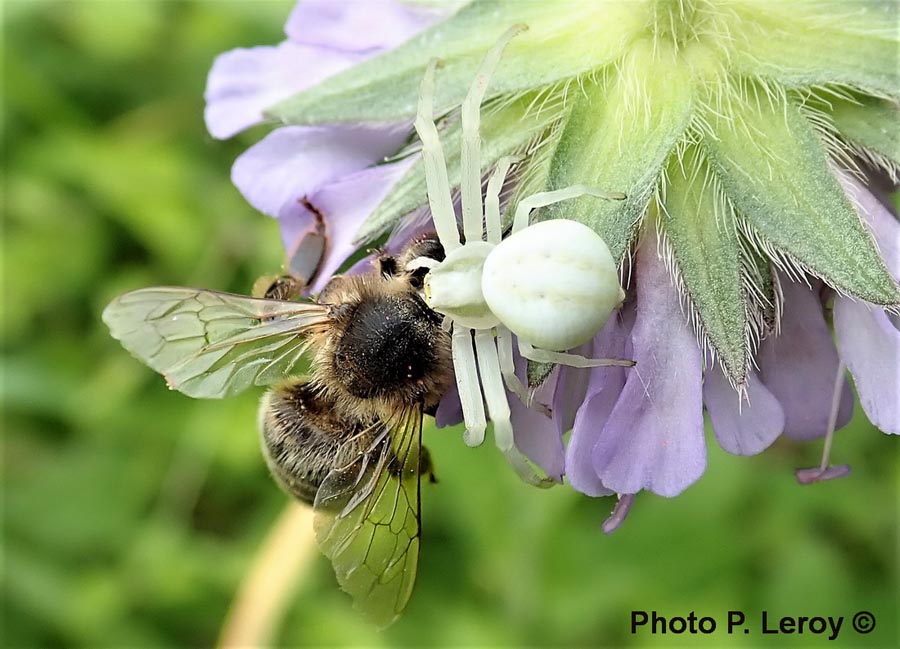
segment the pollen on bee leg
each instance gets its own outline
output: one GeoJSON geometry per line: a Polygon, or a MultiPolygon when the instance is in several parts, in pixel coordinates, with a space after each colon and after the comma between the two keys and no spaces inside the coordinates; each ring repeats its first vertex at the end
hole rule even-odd
{"type": "Polygon", "coordinates": [[[611,534],[619,528],[628,516],[633,503],[635,494],[619,494],[617,502],[610,515],[602,524],[601,529],[607,535],[611,534]]]}

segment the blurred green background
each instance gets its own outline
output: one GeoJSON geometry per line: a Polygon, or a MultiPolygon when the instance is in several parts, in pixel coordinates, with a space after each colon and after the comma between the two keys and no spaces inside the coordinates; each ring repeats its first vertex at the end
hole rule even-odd
{"type": "MultiPolygon", "coordinates": [[[[130,357],[106,332],[98,316],[110,298],[129,289],[156,284],[178,284],[247,292],[256,276],[278,269],[282,260],[276,223],[248,207],[228,180],[231,161],[266,128],[223,143],[207,136],[202,121],[204,79],[215,55],[233,47],[278,42],[291,2],[8,2],[3,5],[4,155],[3,222],[3,645],[11,647],[194,647],[215,645],[234,597],[287,500],[270,479],[258,450],[254,423],[258,392],[220,402],[195,401],[166,389],[162,379],[130,357]]],[[[302,565],[272,644],[370,646],[655,646],[659,645],[818,646],[828,642],[819,636],[760,636],[759,614],[849,616],[862,608],[876,614],[877,628],[869,637],[855,634],[846,619],[836,646],[896,646],[898,639],[898,444],[875,430],[858,414],[836,440],[834,461],[851,463],[855,472],[848,479],[807,487],[796,485],[792,470],[817,463],[821,446],[781,442],[758,458],[732,458],[711,445],[709,469],[703,479],[675,500],[641,494],[627,523],[609,538],[598,529],[613,500],[592,500],[564,487],[542,492],[520,484],[492,446],[465,449],[458,431],[424,431],[441,482],[423,487],[424,542],[417,590],[405,617],[381,634],[362,623],[335,584],[330,565],[301,539],[282,548],[284,567],[302,565]],[[666,615],[711,615],[721,623],[712,636],[630,635],[630,613],[637,608],[666,615]],[[753,632],[729,636],[721,629],[730,608],[747,612],[753,632]]]]}

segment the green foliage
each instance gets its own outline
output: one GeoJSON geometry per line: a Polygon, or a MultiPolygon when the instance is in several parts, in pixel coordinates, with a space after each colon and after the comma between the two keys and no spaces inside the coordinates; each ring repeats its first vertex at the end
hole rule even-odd
{"type": "Polygon", "coordinates": [[[618,52],[619,43],[639,29],[643,15],[630,16],[628,11],[609,11],[605,21],[583,21],[582,11],[560,11],[560,6],[545,2],[523,2],[519,0],[479,0],[466,3],[451,20],[438,24],[384,55],[368,60],[293,96],[268,109],[269,114],[288,123],[307,124],[361,121],[397,121],[415,116],[417,93],[426,65],[439,48],[442,65],[436,90],[435,105],[437,114],[460,104],[487,49],[513,24],[527,25],[530,29],[510,43],[491,80],[487,98],[503,93],[520,92],[567,79],[612,61],[618,52]],[[564,36],[578,33],[591,43],[590,56],[572,49],[564,36]],[[546,46],[540,57],[533,56],[535,44],[546,46]]]}
{"type": "Polygon", "coordinates": [[[723,187],[734,206],[761,235],[765,243],[808,268],[831,286],[854,297],[876,304],[890,305],[900,302],[900,294],[873,242],[834,175],[829,170],[827,153],[811,127],[791,100],[782,96],[768,103],[746,103],[733,121],[718,120],[715,126],[716,137],[704,140],[723,187]]]}
{"type": "MultiPolygon", "coordinates": [[[[524,98],[498,109],[486,110],[482,117],[482,127],[485,132],[491,132],[493,137],[482,143],[480,154],[483,168],[490,168],[502,156],[523,150],[528,142],[551,124],[555,115],[553,110],[546,111],[542,114],[529,113],[527,109],[536,96],[526,94],[524,98]]],[[[427,202],[424,159],[420,157],[394,186],[357,233],[355,239],[361,242],[373,240],[396,224],[401,218],[427,202]]],[[[441,139],[450,185],[456,188],[460,181],[461,143],[461,124],[458,119],[442,129],[441,139]]]]}
{"type": "MultiPolygon", "coordinates": [[[[267,475],[254,430],[258,392],[209,403],[168,391],[162,379],[130,357],[108,334],[99,317],[104,304],[122,291],[155,284],[177,284],[246,292],[256,276],[279,268],[282,253],[275,223],[249,209],[229,182],[229,163],[262,130],[222,144],[204,132],[202,91],[213,56],[230,48],[277,41],[291,3],[84,3],[8,3],[4,26],[3,394],[3,644],[12,647],[194,647],[214,644],[233,596],[287,499],[267,475]]],[[[632,608],[683,616],[692,610],[722,619],[727,609],[742,609],[755,621],[764,609],[775,615],[850,615],[863,608],[876,614],[879,626],[870,637],[844,631],[835,646],[891,646],[896,640],[898,466],[895,442],[878,433],[860,415],[836,440],[837,461],[852,463],[855,474],[839,482],[797,487],[790,470],[816,463],[820,446],[781,442],[758,458],[735,458],[712,447],[708,474],[677,500],[641,495],[626,525],[609,538],[598,530],[613,501],[588,499],[564,487],[541,492],[521,484],[491,444],[473,450],[462,445],[461,430],[424,431],[440,483],[422,487],[424,533],[418,586],[405,617],[381,634],[366,626],[337,587],[330,565],[319,555],[304,573],[277,638],[283,646],[610,646],[812,644],[810,636],[631,636],[628,625],[632,608]]]]}
{"type": "Polygon", "coordinates": [[[738,384],[746,382],[751,354],[748,338],[749,321],[746,291],[742,285],[740,253],[734,215],[728,209],[725,202],[712,186],[712,177],[705,162],[697,151],[689,148],[680,157],[670,160],[667,173],[665,209],[660,209],[660,218],[676,259],[685,290],[696,307],[698,323],[709,338],[728,376],[738,384]]]}
{"type": "Polygon", "coordinates": [[[898,5],[880,0],[819,0],[814,3],[803,2],[765,3],[749,10],[756,13],[756,29],[748,34],[736,52],[735,68],[744,72],[755,71],[765,78],[772,79],[791,87],[827,84],[839,84],[862,89],[874,95],[897,98],[900,91],[900,67],[896,66],[898,5]]]}
{"type": "Polygon", "coordinates": [[[868,97],[852,97],[847,99],[837,99],[832,102],[830,112],[838,131],[843,134],[853,143],[884,156],[900,165],[900,109],[891,102],[868,97]]]}

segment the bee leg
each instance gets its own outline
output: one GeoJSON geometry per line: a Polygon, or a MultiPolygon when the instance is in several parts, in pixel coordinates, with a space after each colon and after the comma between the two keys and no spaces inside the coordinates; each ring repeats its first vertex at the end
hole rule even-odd
{"type": "Polygon", "coordinates": [[[484,442],[486,424],[483,401],[479,383],[471,329],[454,324],[452,335],[452,357],[466,429],[464,440],[468,446],[477,446],[484,442]]]}
{"type": "Polygon", "coordinates": [[[501,374],[497,348],[493,333],[489,330],[480,330],[475,332],[475,338],[479,367],[485,398],[494,428],[495,442],[523,481],[541,487],[548,487],[554,482],[550,479],[540,477],[515,445],[513,431],[510,419],[510,412],[503,380],[501,374]]]}
{"type": "Polygon", "coordinates": [[[557,352],[536,348],[520,339],[518,343],[520,354],[528,359],[540,362],[561,364],[578,368],[583,368],[612,366],[631,367],[635,365],[634,360],[620,359],[587,358],[580,355],[561,352],[557,352]]]}
{"type": "Polygon", "coordinates": [[[269,275],[258,278],[252,287],[251,295],[257,298],[277,300],[295,300],[301,297],[306,286],[306,281],[302,279],[289,274],[284,274],[280,275],[269,275]]]}
{"type": "Polygon", "coordinates": [[[429,482],[433,484],[438,482],[434,470],[433,460],[430,453],[426,447],[422,446],[420,450],[419,465],[419,472],[420,476],[426,476],[429,482]]]}

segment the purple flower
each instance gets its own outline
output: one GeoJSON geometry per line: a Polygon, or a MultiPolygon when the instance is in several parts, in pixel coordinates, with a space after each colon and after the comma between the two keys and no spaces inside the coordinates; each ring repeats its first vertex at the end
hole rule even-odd
{"type": "MultiPolygon", "coordinates": [[[[900,291],[900,223],[863,184],[855,160],[866,160],[896,175],[899,158],[883,134],[896,116],[896,78],[895,66],[881,64],[893,50],[877,10],[826,20],[806,3],[786,4],[775,31],[756,9],[725,14],[707,6],[661,5],[649,13],[643,3],[623,4],[615,28],[589,3],[548,14],[538,3],[511,3],[488,10],[477,0],[436,26],[443,14],[393,2],[314,2],[299,3],[285,28],[289,39],[277,47],[238,50],[219,57],[209,77],[207,123],[215,137],[226,137],[264,119],[264,110],[289,96],[294,104],[273,111],[300,126],[281,126],[235,161],[232,179],[253,206],[279,219],[285,247],[291,254],[317,225],[315,211],[324,218],[329,247],[313,290],[320,288],[349,255],[362,225],[388,202],[397,227],[387,246],[391,252],[429,228],[428,213],[392,194],[421,164],[418,155],[383,163],[407,143],[417,84],[429,58],[445,58],[446,96],[435,97],[444,138],[453,138],[456,108],[484,51],[511,24],[528,23],[529,30],[509,47],[491,85],[481,127],[485,174],[500,155],[528,153],[516,175],[528,192],[511,185],[503,196],[513,206],[527,193],[583,182],[629,194],[620,205],[597,206],[584,200],[555,206],[534,217],[580,219],[604,237],[630,279],[626,302],[579,354],[636,360],[635,368],[555,369],[534,397],[553,410],[553,419],[510,399],[516,446],[549,475],[590,496],[621,495],[603,531],[616,529],[642,489],[672,498],[700,478],[705,469],[704,407],[720,447],[736,455],[759,454],[783,434],[794,440],[826,439],[823,463],[797,473],[802,484],[847,475],[848,467],[827,465],[833,431],[849,422],[854,401],[845,372],[851,373],[865,414],[885,433],[900,434],[900,291]],[[372,108],[353,99],[359,89],[380,100],[372,108]],[[843,51],[820,62],[823,44],[832,42],[843,51]],[[342,123],[333,124],[332,106],[340,107],[342,123]],[[431,24],[429,32],[400,45],[431,24]],[[567,92],[574,78],[581,92],[567,92]],[[814,20],[822,33],[806,28],[814,20]]],[[[460,421],[458,397],[451,391],[437,409],[438,426],[460,421]]],[[[365,259],[348,272],[364,271],[365,259]]]]}
{"type": "MultiPolygon", "coordinates": [[[[900,434],[900,331],[895,320],[883,309],[836,294],[815,279],[809,285],[779,276],[784,306],[779,332],[762,340],[757,356],[758,370],[752,372],[739,395],[716,363],[707,358],[705,373],[700,349],[679,304],[678,292],[665,267],[654,231],[646,234],[636,254],[636,307],[632,298],[593,340],[594,357],[632,357],[638,362],[634,369],[600,368],[591,371],[587,389],[573,390],[585,396],[577,410],[567,451],[566,472],[572,486],[588,495],[632,494],[644,489],[665,496],[675,496],[701,476],[705,465],[701,394],[720,447],[736,455],[752,455],[763,451],[782,434],[797,440],[813,440],[849,423],[854,399],[844,372],[846,367],[853,376],[863,408],[871,422],[886,433],[900,434]],[[833,298],[835,343],[826,320],[827,299],[833,298]]],[[[900,281],[900,222],[856,179],[841,173],[840,178],[862,218],[869,227],[893,276],[900,281]]],[[[556,418],[561,422],[571,415],[571,407],[560,404],[561,398],[576,402],[569,375],[586,372],[565,367],[558,382],[556,418]]],[[[798,479],[805,483],[847,475],[847,466],[823,467],[798,471],[798,479]]],[[[561,423],[560,431],[569,430],[568,423],[561,423]]]]}
{"type": "MultiPolygon", "coordinates": [[[[411,133],[411,123],[405,121],[387,124],[338,124],[326,126],[285,126],[278,128],[235,160],[231,178],[252,207],[279,220],[283,243],[290,258],[309,233],[318,231],[317,215],[325,219],[326,251],[311,289],[317,292],[355,249],[354,239],[358,228],[415,159],[381,165],[385,158],[396,152],[411,133]]],[[[269,106],[410,38],[443,15],[442,11],[386,0],[335,2],[327,0],[305,0],[297,4],[284,28],[289,39],[278,45],[233,50],[218,57],[210,71],[206,92],[206,125],[213,136],[224,139],[266,119],[264,112],[269,106]]]]}
{"type": "MultiPolygon", "coordinates": [[[[841,358],[853,376],[862,407],[870,421],[885,433],[900,435],[900,332],[897,317],[881,309],[838,295],[834,307],[834,327],[841,358]]],[[[889,271],[896,281],[900,282],[900,222],[876,197],[851,176],[842,174],[840,178],[846,190],[855,204],[860,215],[872,231],[889,271]]]]}
{"type": "Polygon", "coordinates": [[[633,369],[601,368],[593,371],[585,399],[577,413],[568,455],[568,474],[573,485],[592,495],[602,493],[602,488],[631,495],[645,488],[665,496],[675,496],[702,475],[706,462],[702,407],[702,356],[690,327],[682,314],[678,294],[658,253],[656,233],[652,229],[646,232],[635,258],[635,299],[627,305],[618,318],[611,319],[594,341],[594,354],[600,357],[624,357],[630,346],[636,365],[633,369]]]}

